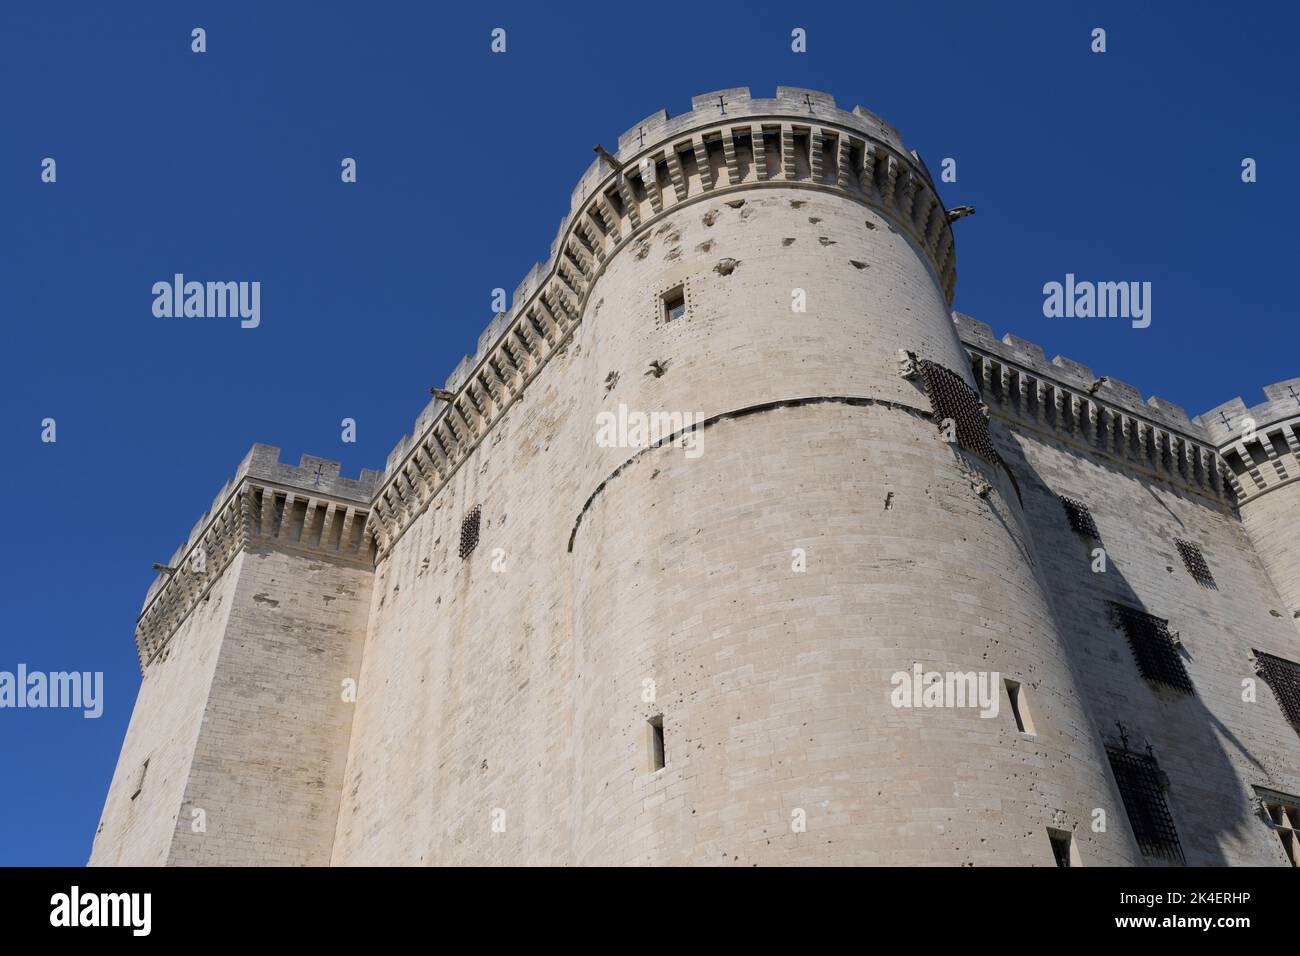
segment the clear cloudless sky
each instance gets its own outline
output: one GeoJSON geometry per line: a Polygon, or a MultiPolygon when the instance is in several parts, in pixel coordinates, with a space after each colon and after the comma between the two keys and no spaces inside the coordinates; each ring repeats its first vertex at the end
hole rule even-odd
{"type": "Polygon", "coordinates": [[[342,461],[345,475],[383,465],[389,451],[489,321],[492,288],[511,290],[548,248],[592,151],[660,108],[683,113],[694,94],[740,85],[769,97],[779,84],[828,91],[847,110],[859,102],[889,120],[937,174],[944,156],[957,159],[958,182],[941,186],[945,202],[979,207],[959,225],[956,307],[984,321],[1198,413],[1238,395],[1256,404],[1264,384],[1300,374],[1294,307],[1297,142],[1296,5],[1287,3],[747,3],[734,4],[275,2],[47,2],[0,9],[0,478],[6,532],[0,558],[0,669],[103,671],[106,709],[97,721],[68,710],[0,710],[0,864],[84,863],[140,682],[132,630],[156,561],[167,561],[254,441],[278,445],[292,464],[303,451],[342,461]],[[1070,272],[1087,279],[1151,281],[1153,325],[1142,331],[1118,321],[1043,318],[1042,285],[1070,272]],[[244,331],[235,321],[154,318],[150,286],[179,272],[199,280],[260,280],[262,326],[244,331]],[[357,159],[358,183],[340,182],[341,158],[357,159]],[[1242,158],[1258,160],[1258,183],[1241,183],[1242,158]],[[1108,52],[1090,53],[1090,31],[1106,28],[1108,52]],[[208,52],[191,53],[190,30],[206,28],[208,52]],[[39,181],[44,157],[57,159],[57,184],[39,181]],[[507,30],[507,53],[490,53],[490,31],[507,30]],[[342,418],[358,421],[357,443],[341,443],[342,418]],[[57,443],[41,443],[43,418],[57,419],[57,443]],[[790,51],[793,28],[807,30],[807,53],[790,51]]]}

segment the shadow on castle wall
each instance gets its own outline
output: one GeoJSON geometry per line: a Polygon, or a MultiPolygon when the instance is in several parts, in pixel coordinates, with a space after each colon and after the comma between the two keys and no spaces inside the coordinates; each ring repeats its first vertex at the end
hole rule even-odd
{"type": "MultiPolygon", "coordinates": [[[[1033,564],[1068,646],[1069,664],[1099,737],[1107,745],[1145,754],[1148,748],[1170,780],[1166,798],[1188,866],[1239,864],[1225,853],[1225,842],[1244,842],[1255,815],[1239,767],[1244,761],[1263,776],[1266,771],[1247,746],[1206,705],[1199,688],[1189,695],[1143,679],[1125,636],[1112,618],[1111,601],[1167,620],[1180,610],[1171,600],[1154,605],[1142,596],[1153,588],[1132,582],[1124,570],[1144,558],[1150,560],[1158,540],[1144,542],[1145,553],[1133,554],[1133,537],[1120,540],[1114,532],[1115,515],[1103,515],[1112,527],[1102,532],[1100,541],[1086,539],[1071,529],[1058,496],[1062,494],[1103,503],[1109,500],[1109,483],[1140,484],[1135,477],[1100,459],[1088,458],[1088,464],[1108,471],[1106,483],[1082,474],[1077,461],[1057,474],[1042,474],[1029,462],[1019,441],[1008,436],[1006,427],[994,427],[999,450],[1018,479],[1032,540],[1033,564]],[[1093,572],[1093,548],[1106,550],[1106,571],[1093,572]],[[1236,759],[1224,748],[1225,741],[1235,750],[1236,759]]],[[[1218,636],[1211,622],[1189,618],[1170,625],[1188,638],[1178,650],[1195,686],[1198,658],[1218,636]]],[[[1108,825],[1130,827],[1111,769],[1106,767],[1116,805],[1107,809],[1108,825]]],[[[1134,535],[1151,535],[1141,514],[1126,519],[1134,535]]],[[[1180,526],[1183,521],[1142,481],[1141,485],[1180,526]]],[[[1160,858],[1142,857],[1148,865],[1166,865],[1160,858]]],[[[1069,458],[1074,456],[1055,445],[1049,447],[1069,458]]]]}

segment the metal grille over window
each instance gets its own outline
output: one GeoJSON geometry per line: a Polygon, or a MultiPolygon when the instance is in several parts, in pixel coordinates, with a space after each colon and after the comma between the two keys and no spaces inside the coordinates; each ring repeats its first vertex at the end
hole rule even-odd
{"type": "Polygon", "coordinates": [[[1165,797],[1165,778],[1153,757],[1114,747],[1107,747],[1107,753],[1133,833],[1143,855],[1162,858],[1179,863],[1185,863],[1184,854],[1165,797]]]}
{"type": "Polygon", "coordinates": [[[1001,459],[993,445],[979,395],[957,374],[943,366],[928,360],[921,360],[919,364],[927,396],[931,403],[935,419],[940,423],[950,419],[954,424],[957,444],[993,463],[1000,463],[1001,459]]]}
{"type": "Polygon", "coordinates": [[[1146,680],[1192,694],[1194,689],[1181,659],[1175,639],[1168,629],[1168,622],[1145,612],[1111,601],[1112,616],[1115,625],[1124,631],[1137,663],[1139,671],[1146,680]]]}
{"type": "Polygon", "coordinates": [[[1217,589],[1217,585],[1200,549],[1195,544],[1176,538],[1175,543],[1188,573],[1202,586],[1209,588],[1217,589]]]}
{"type": "Polygon", "coordinates": [[[481,514],[481,507],[476,505],[464,518],[461,525],[459,551],[460,556],[463,560],[468,557],[476,547],[479,541],[481,514]]]}
{"type": "Polygon", "coordinates": [[[1088,507],[1080,501],[1064,496],[1059,496],[1072,529],[1078,534],[1094,540],[1100,540],[1098,529],[1088,507]]]}
{"type": "Polygon", "coordinates": [[[1254,654],[1258,673],[1271,688],[1289,722],[1300,732],[1300,664],[1256,650],[1254,654]]]}

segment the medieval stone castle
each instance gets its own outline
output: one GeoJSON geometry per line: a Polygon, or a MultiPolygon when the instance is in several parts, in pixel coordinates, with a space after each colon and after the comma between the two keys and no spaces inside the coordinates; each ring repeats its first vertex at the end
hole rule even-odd
{"type": "Polygon", "coordinates": [[[274,448],[256,444],[150,588],[135,633],[144,678],[91,854],[92,864],[609,864],[1284,865],[1300,859],[1300,378],[1270,386],[1254,408],[1236,399],[1190,421],[1181,408],[950,311],[956,275],[952,221],[923,162],[881,118],[813,91],[780,87],[770,100],[734,88],[696,97],[688,114],[647,116],[586,171],[551,248],[390,455],[385,470],[345,479],[336,463],[310,457],[285,465],[274,448]],[[597,418],[618,408],[692,415],[689,426],[651,441],[595,441],[597,418]],[[995,695],[982,709],[945,695],[970,677],[995,695]],[[898,675],[913,676],[928,706],[899,706],[898,675]]]}

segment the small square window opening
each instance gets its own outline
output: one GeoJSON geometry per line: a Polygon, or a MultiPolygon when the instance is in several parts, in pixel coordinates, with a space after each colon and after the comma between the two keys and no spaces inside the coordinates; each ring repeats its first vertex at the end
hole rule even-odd
{"type": "Polygon", "coordinates": [[[686,313],[686,303],[684,287],[678,286],[663,295],[664,316],[666,321],[673,321],[684,317],[686,313]]]}

